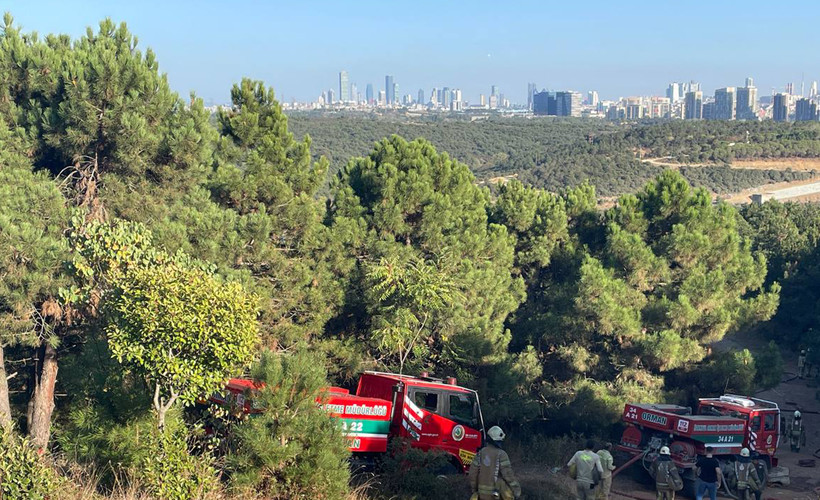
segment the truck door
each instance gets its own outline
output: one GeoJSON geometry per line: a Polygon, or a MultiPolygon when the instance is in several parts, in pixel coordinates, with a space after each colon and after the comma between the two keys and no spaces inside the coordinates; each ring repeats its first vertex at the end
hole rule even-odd
{"type": "Polygon", "coordinates": [[[758,452],[772,457],[775,453],[779,444],[780,413],[776,410],[771,411],[761,412],[762,422],[762,428],[758,440],[758,452]]]}

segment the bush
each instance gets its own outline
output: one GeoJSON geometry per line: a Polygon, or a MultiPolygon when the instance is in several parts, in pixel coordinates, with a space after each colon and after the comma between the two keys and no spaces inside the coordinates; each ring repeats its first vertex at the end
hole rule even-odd
{"type": "Polygon", "coordinates": [[[207,454],[196,456],[189,453],[186,433],[167,429],[163,431],[153,431],[150,435],[147,448],[149,453],[144,456],[135,472],[135,477],[152,497],[164,500],[182,500],[207,498],[215,494],[219,487],[217,477],[207,454]]]}
{"type": "Polygon", "coordinates": [[[262,495],[266,498],[309,499],[342,499],[347,492],[350,475],[347,460],[349,454],[346,442],[336,421],[315,403],[327,383],[323,361],[318,355],[304,351],[289,354],[264,351],[259,361],[251,368],[252,378],[265,384],[254,397],[254,404],[265,409],[262,413],[254,415],[232,428],[234,438],[227,460],[227,469],[235,489],[243,496],[250,493],[262,495]]]}
{"type": "Polygon", "coordinates": [[[439,477],[447,471],[453,472],[457,471],[451,463],[448,455],[443,452],[435,450],[425,451],[413,447],[406,440],[395,439],[390,443],[387,456],[382,460],[381,465],[382,474],[379,479],[379,491],[385,498],[396,498],[419,500],[449,498],[468,498],[470,491],[466,481],[462,475],[454,475],[447,477],[439,477]]]}
{"type": "Polygon", "coordinates": [[[44,462],[37,452],[26,439],[17,439],[10,431],[0,432],[0,477],[0,498],[19,499],[25,498],[35,500],[47,498],[58,487],[60,480],[55,471],[44,462]]]}

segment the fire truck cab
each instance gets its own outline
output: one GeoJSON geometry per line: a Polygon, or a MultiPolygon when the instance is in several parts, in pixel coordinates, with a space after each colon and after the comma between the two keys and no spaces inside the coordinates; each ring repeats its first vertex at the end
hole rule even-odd
{"type": "Polygon", "coordinates": [[[467,469],[484,439],[484,424],[477,393],[473,390],[458,386],[454,378],[443,380],[431,378],[425,373],[418,377],[369,371],[361,374],[356,395],[362,397],[376,398],[393,402],[393,414],[390,426],[390,435],[407,439],[413,447],[425,450],[438,449],[450,455],[455,465],[462,470],[467,469]]]}
{"type": "Polygon", "coordinates": [[[776,466],[777,462],[774,456],[779,446],[780,440],[781,418],[780,410],[777,404],[769,401],[728,394],[715,398],[703,398],[699,400],[697,414],[707,416],[722,416],[742,419],[746,422],[745,431],[742,447],[747,447],[753,455],[761,455],[767,457],[770,461],[770,466],[776,466]]]}

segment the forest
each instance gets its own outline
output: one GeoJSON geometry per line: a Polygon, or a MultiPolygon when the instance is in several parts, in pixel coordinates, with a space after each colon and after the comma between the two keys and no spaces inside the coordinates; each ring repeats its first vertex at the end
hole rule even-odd
{"type": "MultiPolygon", "coordinates": [[[[243,78],[231,88],[231,104],[212,116],[197,97],[173,93],[153,51],[141,48],[125,25],[106,20],[80,37],[23,33],[6,13],[0,39],[0,428],[0,496],[7,498],[223,498],[332,499],[431,498],[441,494],[430,471],[406,475],[408,463],[426,464],[426,458],[399,456],[383,464],[383,479],[361,485],[348,466],[348,451],[340,430],[314,402],[325,386],[352,387],[358,374],[368,369],[452,376],[479,393],[487,425],[501,424],[528,443],[570,442],[570,436],[613,436],[625,401],[683,402],[726,389],[746,393],[778,383],[782,372],[779,345],[820,347],[817,302],[820,291],[820,208],[776,202],[738,208],[714,200],[707,189],[690,185],[691,172],[647,168],[636,163],[634,148],[648,148],[658,155],[713,155],[743,130],[736,125],[666,123],[634,127],[570,120],[414,123],[340,118],[287,117],[266,83],[243,78]],[[238,375],[257,379],[266,412],[233,424],[222,438],[206,432],[196,403],[238,375]],[[753,332],[774,341],[762,350],[712,351],[711,346],[737,332],[753,332]],[[520,176],[491,189],[480,179],[515,171],[520,176]],[[598,207],[601,194],[620,195],[609,209],[598,207]]],[[[749,125],[760,148],[743,148],[744,155],[811,155],[820,149],[816,128],[766,123],[749,125]]],[[[697,184],[724,182],[718,167],[697,184]]]]}
{"type": "Polygon", "coordinates": [[[484,181],[499,177],[515,176],[528,185],[554,191],[589,180],[601,196],[616,196],[636,191],[662,171],[662,167],[642,161],[645,157],[680,163],[682,175],[692,184],[718,194],[735,192],[768,183],[809,179],[813,173],[771,168],[758,170],[729,168],[735,159],[820,158],[820,125],[814,122],[797,123],[702,121],[667,121],[618,124],[597,119],[498,117],[473,122],[453,116],[407,117],[398,115],[352,114],[326,115],[302,112],[292,114],[290,124],[296,136],[310,135],[315,157],[325,156],[331,163],[331,173],[343,167],[349,158],[367,154],[378,139],[395,134],[408,138],[422,137],[468,166],[477,178],[484,181]]]}

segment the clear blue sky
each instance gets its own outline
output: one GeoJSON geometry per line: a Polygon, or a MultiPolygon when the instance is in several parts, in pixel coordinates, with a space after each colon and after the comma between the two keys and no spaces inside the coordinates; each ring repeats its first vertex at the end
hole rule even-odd
{"type": "Polygon", "coordinates": [[[393,74],[402,94],[446,86],[462,89],[466,100],[474,102],[494,84],[513,101],[524,101],[528,81],[550,89],[598,90],[604,99],[630,95],[662,95],[669,81],[699,80],[710,95],[716,87],[743,85],[746,76],[754,76],[761,96],[792,81],[798,90],[804,72],[807,91],[811,80],[820,80],[819,37],[820,3],[808,1],[773,2],[724,0],[709,2],[601,0],[546,2],[387,0],[198,1],[154,0],[64,1],[8,0],[0,3],[25,31],[68,33],[76,38],[105,17],[126,22],[143,47],[153,48],[174,89],[184,94],[192,90],[209,102],[227,102],[230,86],[244,76],[260,79],[273,86],[280,100],[314,100],[324,88],[338,90],[338,72],[344,68],[363,93],[367,83],[383,89],[385,74],[393,74]]]}

